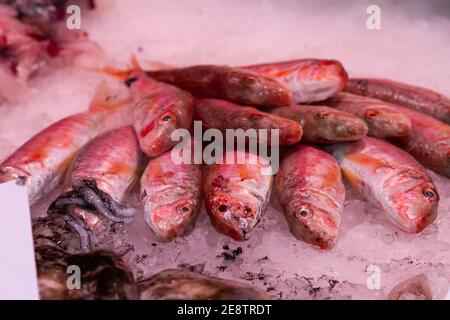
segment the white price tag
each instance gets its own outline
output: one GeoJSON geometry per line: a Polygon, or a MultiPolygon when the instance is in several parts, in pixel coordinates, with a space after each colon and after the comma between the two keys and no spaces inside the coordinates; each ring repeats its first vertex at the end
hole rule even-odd
{"type": "Polygon", "coordinates": [[[37,275],[36,269],[29,204],[26,186],[18,186],[14,180],[6,183],[0,184],[0,299],[17,299],[34,300],[39,299],[37,275]]]}

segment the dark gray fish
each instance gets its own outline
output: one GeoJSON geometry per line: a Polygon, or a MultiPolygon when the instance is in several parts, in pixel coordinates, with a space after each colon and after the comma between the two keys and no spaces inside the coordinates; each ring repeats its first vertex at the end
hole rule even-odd
{"type": "Polygon", "coordinates": [[[267,300],[271,298],[261,289],[234,281],[211,277],[192,272],[173,269],[169,269],[160,272],[145,280],[138,282],[138,286],[141,300],[267,300]]]}

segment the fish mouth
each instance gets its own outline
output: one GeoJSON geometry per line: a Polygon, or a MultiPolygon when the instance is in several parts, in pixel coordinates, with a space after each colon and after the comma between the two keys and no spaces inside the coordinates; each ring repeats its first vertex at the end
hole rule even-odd
{"type": "Polygon", "coordinates": [[[439,200],[439,195],[436,189],[433,185],[425,184],[421,184],[417,186],[396,195],[392,198],[394,213],[390,215],[392,222],[407,233],[418,233],[424,230],[429,225],[434,222],[437,215],[439,200]],[[406,202],[409,205],[405,205],[406,202]]]}
{"type": "Polygon", "coordinates": [[[114,222],[122,222],[128,224],[132,222],[135,211],[134,208],[127,207],[117,202],[108,194],[98,188],[95,180],[82,180],[73,184],[73,189],[60,195],[49,207],[47,212],[49,216],[58,216],[62,215],[65,220],[74,230],[80,234],[83,243],[83,247],[86,248],[90,237],[88,231],[95,231],[101,223],[98,218],[97,212],[105,219],[114,222]]]}
{"type": "Polygon", "coordinates": [[[310,204],[303,203],[295,206],[293,209],[285,211],[288,215],[286,216],[291,233],[298,239],[318,247],[323,250],[329,250],[335,245],[339,227],[339,221],[335,221],[330,213],[310,204]]]}
{"type": "Polygon", "coordinates": [[[211,219],[213,225],[219,232],[229,236],[235,240],[240,241],[248,240],[254,233],[256,227],[260,221],[262,208],[237,201],[228,202],[222,201],[216,201],[209,210],[211,219]]]}
{"type": "Polygon", "coordinates": [[[144,207],[144,217],[147,224],[155,236],[161,241],[170,241],[177,237],[187,235],[193,228],[197,219],[198,213],[198,205],[183,199],[172,203],[160,206],[156,206],[149,203],[146,203],[144,207]]]}

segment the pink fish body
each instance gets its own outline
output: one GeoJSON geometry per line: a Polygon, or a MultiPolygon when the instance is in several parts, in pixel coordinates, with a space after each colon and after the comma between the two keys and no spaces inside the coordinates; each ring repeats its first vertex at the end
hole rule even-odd
{"type": "Polygon", "coordinates": [[[390,221],[401,229],[409,233],[418,233],[434,221],[437,215],[439,196],[435,186],[425,170],[406,152],[382,140],[367,137],[357,142],[333,145],[329,146],[329,148],[341,167],[344,176],[352,186],[359,190],[366,199],[381,207],[390,221]]]}
{"type": "Polygon", "coordinates": [[[176,129],[183,128],[188,128],[191,126],[193,114],[193,98],[189,93],[170,85],[156,81],[140,73],[136,77],[132,77],[127,80],[131,91],[131,96],[134,102],[133,112],[134,116],[134,121],[133,126],[136,132],[142,150],[147,156],[152,157],[156,156],[172,148],[177,142],[171,140],[171,135],[176,129]]]}
{"type": "Polygon", "coordinates": [[[224,160],[229,152],[233,153],[235,160],[233,163],[214,164],[210,166],[204,185],[204,196],[207,209],[214,227],[220,232],[231,237],[236,240],[245,240],[249,238],[262,217],[269,199],[272,181],[272,174],[262,174],[263,169],[270,170],[270,164],[263,158],[256,156],[256,160],[253,165],[250,161],[249,154],[242,151],[228,151],[224,156],[224,160]],[[237,162],[238,157],[242,157],[246,161],[237,162]]]}
{"type": "Polygon", "coordinates": [[[342,181],[340,168],[334,158],[325,152],[309,145],[300,145],[293,148],[282,161],[276,179],[276,184],[281,205],[291,231],[297,238],[314,245],[318,246],[322,249],[330,249],[335,243],[340,225],[341,216],[343,211],[345,196],[345,189],[342,181]]]}
{"type": "Polygon", "coordinates": [[[348,79],[348,75],[340,62],[335,60],[303,59],[296,60],[247,66],[244,69],[256,72],[272,78],[276,80],[287,88],[292,91],[292,103],[295,104],[322,101],[332,96],[343,89],[348,79]]]}
{"type": "Polygon", "coordinates": [[[176,164],[172,158],[172,151],[168,151],[158,156],[151,159],[141,179],[141,198],[144,205],[144,216],[147,223],[155,236],[162,241],[168,241],[187,234],[194,228],[198,215],[201,202],[202,172],[201,164],[183,163],[176,164]]]}

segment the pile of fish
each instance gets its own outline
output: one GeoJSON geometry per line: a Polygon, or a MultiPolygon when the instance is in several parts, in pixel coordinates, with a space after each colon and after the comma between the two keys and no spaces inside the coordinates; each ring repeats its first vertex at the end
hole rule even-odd
{"type": "MultiPolygon", "coordinates": [[[[203,198],[213,226],[217,231],[237,240],[244,241],[257,231],[274,184],[284,214],[293,236],[323,250],[331,249],[338,239],[345,198],[344,179],[366,199],[378,206],[392,224],[407,233],[419,233],[436,219],[439,199],[438,192],[425,167],[450,178],[450,99],[431,91],[387,80],[369,79],[350,79],[340,62],[334,60],[303,59],[292,61],[241,67],[206,65],[145,71],[135,63],[130,71],[107,70],[127,92],[126,96],[117,95],[114,89],[101,85],[88,110],[61,120],[34,136],[0,165],[0,182],[14,180],[28,187],[30,203],[34,203],[47,194],[57,185],[63,184],[63,192],[50,204],[47,217],[33,222],[42,298],[149,298],[153,299],[266,298],[265,294],[242,285],[173,270],[164,271],[136,285],[118,258],[104,250],[114,250],[112,226],[127,227],[133,220],[137,206],[142,206],[147,226],[161,242],[186,235],[194,228],[203,198]],[[194,120],[200,120],[204,128],[226,133],[226,129],[278,129],[282,158],[278,172],[272,171],[271,163],[263,156],[253,153],[248,148],[225,150],[222,159],[244,159],[244,163],[221,161],[204,165],[195,161],[175,163],[173,155],[177,142],[170,138],[177,129],[192,130],[194,120]],[[57,271],[69,261],[87,265],[86,282],[104,291],[68,293],[57,271]],[[116,275],[113,282],[104,277],[103,271],[116,275]],[[130,200],[135,189],[139,189],[136,203],[130,200]]],[[[192,149],[204,147],[200,141],[190,141],[192,149]]],[[[271,145],[271,136],[259,142],[271,145]]]]}
{"type": "Polygon", "coordinates": [[[72,63],[75,58],[81,55],[88,55],[95,56],[100,54],[101,50],[98,45],[88,39],[87,33],[81,30],[75,29],[70,30],[66,27],[67,7],[72,4],[76,4],[84,8],[95,9],[95,4],[93,0],[82,0],[69,2],[65,0],[0,0],[0,98],[14,100],[26,90],[28,80],[34,76],[48,71],[50,66],[55,66],[72,63]]]}

